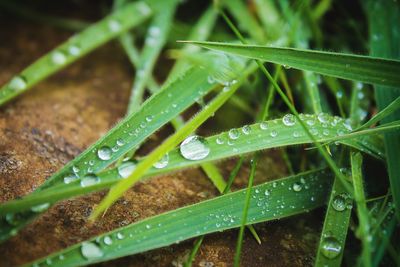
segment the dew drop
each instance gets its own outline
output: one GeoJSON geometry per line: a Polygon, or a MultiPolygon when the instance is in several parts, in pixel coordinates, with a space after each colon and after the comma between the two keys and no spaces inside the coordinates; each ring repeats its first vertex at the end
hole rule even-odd
{"type": "Polygon", "coordinates": [[[291,66],[285,65],[282,66],[286,69],[291,69],[291,66]]]}
{"type": "Polygon", "coordinates": [[[161,169],[167,166],[169,161],[169,157],[168,153],[166,154],[157,162],[152,166],[156,168],[158,169],[161,169]]]}
{"type": "Polygon", "coordinates": [[[268,125],[267,122],[261,122],[259,125],[259,126],[261,130],[265,130],[268,129],[268,125]]]}
{"type": "Polygon", "coordinates": [[[92,242],[83,242],[81,246],[81,250],[82,256],[88,260],[90,260],[98,258],[103,256],[103,252],[100,248],[99,246],[92,242]]]}
{"type": "Polygon", "coordinates": [[[95,174],[88,174],[84,177],[83,177],[80,183],[82,187],[85,187],[94,185],[100,182],[99,176],[98,178],[95,174]]]}
{"type": "Polygon", "coordinates": [[[322,242],[322,253],[325,257],[329,259],[333,259],[337,257],[341,252],[341,246],[337,239],[333,237],[325,237],[322,242]]]}
{"type": "Polygon", "coordinates": [[[125,142],[123,139],[119,138],[120,139],[117,139],[116,143],[118,146],[122,146],[126,143],[125,142]]]}
{"type": "Polygon", "coordinates": [[[79,178],[75,175],[77,174],[68,174],[70,175],[65,176],[63,180],[65,184],[68,184],[78,179],[79,178]]]}
{"type": "Polygon", "coordinates": [[[239,138],[240,134],[240,132],[236,129],[231,129],[230,131],[229,129],[228,135],[230,139],[234,140],[239,138]]]}
{"type": "Polygon", "coordinates": [[[344,193],[342,194],[340,194],[336,195],[332,201],[332,207],[337,211],[344,211],[347,207],[347,203],[350,202],[351,202],[351,200],[348,194],[344,193]]]}
{"type": "Polygon", "coordinates": [[[80,54],[81,50],[77,45],[71,45],[68,49],[68,53],[73,56],[78,56],[80,54]]]}
{"type": "Polygon", "coordinates": [[[104,244],[109,245],[111,245],[113,242],[112,238],[109,236],[105,236],[103,240],[104,244]]]}
{"type": "Polygon", "coordinates": [[[152,25],[149,29],[149,34],[154,37],[158,36],[159,35],[161,31],[160,32],[160,28],[153,26],[152,25]]]}
{"type": "Polygon", "coordinates": [[[180,148],[180,152],[182,156],[186,159],[191,160],[200,160],[205,158],[209,155],[210,151],[207,140],[205,138],[195,135],[194,135],[187,138],[181,143],[180,148]]]}
{"type": "Polygon", "coordinates": [[[112,32],[116,32],[120,31],[121,27],[121,24],[116,20],[110,20],[108,23],[108,29],[112,32]]]}
{"type": "Polygon", "coordinates": [[[124,234],[123,234],[119,232],[118,232],[116,236],[117,238],[117,239],[121,240],[125,238],[124,234]]]}
{"type": "Polygon", "coordinates": [[[136,166],[136,162],[130,160],[122,162],[120,166],[117,167],[119,175],[123,178],[125,178],[129,177],[131,173],[135,170],[136,166]]]}
{"type": "Polygon", "coordinates": [[[247,125],[246,125],[242,127],[242,130],[243,134],[247,135],[251,133],[251,127],[247,125]]]}
{"type": "Polygon", "coordinates": [[[277,131],[273,130],[272,130],[270,134],[271,137],[276,137],[278,135],[277,131]]]}
{"type": "Polygon", "coordinates": [[[31,211],[36,212],[42,212],[46,210],[50,207],[50,203],[45,203],[43,204],[42,204],[31,207],[31,211]]]}
{"type": "Polygon", "coordinates": [[[112,150],[107,146],[104,146],[99,149],[98,149],[97,153],[98,157],[102,160],[108,160],[110,159],[112,154],[112,150]]]}
{"type": "Polygon", "coordinates": [[[318,120],[322,123],[327,123],[329,119],[329,115],[325,113],[319,113],[317,116],[318,120]]]}
{"type": "Polygon", "coordinates": [[[293,189],[293,191],[298,192],[302,190],[302,184],[297,182],[295,182],[292,187],[293,189]]]}
{"type": "Polygon", "coordinates": [[[224,144],[225,142],[223,138],[219,136],[219,137],[216,138],[216,143],[220,145],[224,144]]]}
{"type": "Polygon", "coordinates": [[[15,91],[20,91],[26,89],[27,85],[26,81],[23,77],[19,76],[14,76],[9,83],[9,88],[15,91]]]}
{"type": "Polygon", "coordinates": [[[146,117],[146,121],[149,122],[151,122],[153,120],[154,116],[152,115],[150,115],[146,117]]]}
{"type": "Polygon", "coordinates": [[[282,119],[283,124],[287,126],[293,126],[295,124],[296,120],[295,116],[291,114],[286,114],[282,119]]]}
{"type": "Polygon", "coordinates": [[[65,63],[67,59],[64,53],[63,53],[59,51],[54,51],[56,52],[53,52],[51,56],[51,60],[54,64],[59,65],[61,65],[65,63]]]}

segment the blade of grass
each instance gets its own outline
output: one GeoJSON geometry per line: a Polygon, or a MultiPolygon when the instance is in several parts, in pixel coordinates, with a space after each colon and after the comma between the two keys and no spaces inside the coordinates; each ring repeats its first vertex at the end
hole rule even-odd
{"type": "Polygon", "coordinates": [[[354,189],[354,198],[357,205],[357,213],[359,224],[356,234],[359,239],[361,239],[362,245],[362,252],[359,258],[359,262],[362,262],[362,266],[368,267],[372,266],[371,250],[369,237],[371,237],[370,230],[370,225],[368,211],[366,204],[362,174],[362,156],[359,152],[351,154],[351,159],[352,173],[354,189]]]}
{"type": "MultiPolygon", "coordinates": [[[[370,55],[388,58],[400,58],[400,50],[399,46],[400,40],[399,32],[400,9],[397,3],[390,1],[366,1],[370,35],[370,55]]],[[[395,208],[397,220],[400,221],[400,170],[398,167],[398,161],[400,157],[400,132],[385,135],[384,140],[387,156],[387,166],[392,193],[395,204],[395,208]]],[[[379,86],[375,86],[375,97],[379,109],[382,110],[393,101],[400,96],[400,86],[394,83],[393,87],[379,86]]],[[[400,110],[396,111],[382,121],[384,123],[400,119],[400,110]]],[[[397,71],[398,78],[400,78],[399,71],[397,71]]]]}
{"type": "MultiPolygon", "coordinates": [[[[236,129],[242,134],[238,139],[234,140],[229,139],[229,131],[205,138],[205,142],[209,145],[210,153],[205,159],[195,161],[187,160],[181,156],[179,149],[175,149],[169,153],[169,160],[168,165],[161,169],[153,168],[147,171],[143,178],[152,177],[187,168],[198,166],[203,163],[215,161],[241,155],[266,149],[291,145],[308,144],[313,143],[298,123],[290,127],[285,126],[282,122],[282,119],[277,119],[254,124],[241,129],[236,129]],[[250,134],[245,135],[243,129],[250,134]],[[297,137],[292,136],[295,132],[297,137]]],[[[66,184],[60,184],[44,190],[37,194],[32,194],[20,199],[4,203],[0,207],[0,214],[4,215],[10,212],[15,212],[24,210],[28,210],[33,206],[46,203],[53,203],[59,200],[99,190],[110,187],[122,179],[119,168],[114,168],[98,174],[99,179],[98,183],[82,187],[79,180],[66,184]]],[[[328,135],[323,134],[325,123],[320,123],[315,115],[302,116],[305,121],[310,121],[314,123],[312,131],[316,130],[318,132],[317,139],[320,143],[326,140],[335,140],[340,138],[345,145],[357,146],[356,143],[352,144],[350,140],[344,138],[355,138],[354,135],[359,136],[370,133],[376,133],[382,129],[387,129],[387,124],[376,129],[370,129],[358,132],[340,135],[348,131],[343,124],[338,123],[330,128],[328,135]]],[[[329,125],[334,122],[334,118],[330,116],[329,125]]],[[[226,184],[229,185],[232,181],[231,176],[226,184]]],[[[400,121],[395,128],[400,129],[400,121]]]]}
{"type": "Polygon", "coordinates": [[[140,55],[132,89],[128,109],[128,114],[131,114],[139,109],[143,101],[143,96],[147,82],[151,74],[157,59],[163,47],[166,42],[167,38],[178,2],[177,0],[170,1],[164,1],[160,2],[158,9],[148,29],[147,35],[146,35],[144,47],[140,55]]]}
{"type": "Polygon", "coordinates": [[[319,243],[315,266],[341,266],[344,248],[352,209],[352,197],[347,194],[338,179],[335,179],[333,187],[331,192],[326,214],[324,224],[319,243]]]}
{"type": "Polygon", "coordinates": [[[375,57],[311,50],[260,46],[251,45],[210,42],[180,41],[202,46],[202,47],[233,54],[235,55],[288,66],[297,69],[311,71],[329,76],[379,85],[392,86],[400,86],[400,77],[398,74],[400,71],[400,61],[392,59],[387,59],[375,57]]]}
{"type": "MultiPolygon", "coordinates": [[[[219,197],[155,216],[116,230],[101,235],[40,259],[33,263],[40,264],[50,259],[55,266],[80,266],[108,260],[138,253],[165,246],[197,236],[239,227],[245,199],[245,190],[240,190],[219,197]],[[90,247],[100,252],[101,257],[84,257],[90,247]],[[112,245],[106,245],[103,241],[106,236],[112,238],[112,245]]],[[[253,188],[251,194],[259,200],[250,203],[248,211],[248,224],[252,224],[290,216],[308,211],[325,204],[327,194],[332,182],[332,176],[327,172],[318,170],[304,173],[260,185],[253,188]],[[295,183],[301,183],[304,189],[296,193],[287,189],[295,183]],[[282,201],[286,204],[282,208],[282,201]],[[305,188],[312,188],[315,190],[309,190],[305,188]]]]}
{"type": "Polygon", "coordinates": [[[81,57],[114,38],[123,32],[141,23],[151,15],[151,8],[144,2],[140,1],[128,5],[123,9],[114,12],[105,18],[82,31],[71,38],[59,46],[49,53],[45,55],[29,66],[3,86],[0,91],[0,105],[1,105],[21,94],[29,89],[42,80],[75,61],[81,57]]]}

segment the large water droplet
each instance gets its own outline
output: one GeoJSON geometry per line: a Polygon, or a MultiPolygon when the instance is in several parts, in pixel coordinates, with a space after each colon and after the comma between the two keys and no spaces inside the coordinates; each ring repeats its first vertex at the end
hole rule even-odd
{"type": "Polygon", "coordinates": [[[103,256],[103,252],[100,248],[99,246],[92,242],[83,242],[81,246],[81,250],[82,256],[88,260],[90,260],[98,258],[103,256]]]}
{"type": "Polygon", "coordinates": [[[282,119],[283,124],[287,126],[293,126],[295,124],[296,120],[295,116],[291,114],[286,114],[282,119]]]}
{"type": "Polygon", "coordinates": [[[26,89],[27,85],[26,81],[23,77],[19,76],[14,76],[9,83],[9,86],[12,90],[17,91],[23,90],[26,89]]]}
{"type": "Polygon", "coordinates": [[[322,249],[321,251],[323,255],[329,259],[333,259],[337,257],[341,252],[341,245],[336,238],[329,236],[327,237],[325,237],[322,242],[322,249]]]}
{"type": "Polygon", "coordinates": [[[97,153],[98,157],[102,160],[108,160],[110,159],[112,154],[112,150],[108,146],[104,146],[99,149],[98,149],[97,153]]]}
{"type": "Polygon", "coordinates": [[[51,58],[52,62],[57,65],[61,65],[65,63],[67,59],[64,53],[63,53],[59,51],[56,51],[52,53],[51,58]]]}
{"type": "Polygon", "coordinates": [[[99,176],[98,178],[95,174],[88,174],[84,177],[83,177],[80,183],[82,187],[84,187],[91,186],[100,182],[99,176]]]}
{"type": "Polygon", "coordinates": [[[183,157],[189,160],[200,160],[206,158],[210,152],[210,148],[209,148],[207,140],[205,138],[195,135],[187,138],[181,143],[180,148],[180,152],[183,157]]]}
{"type": "Polygon", "coordinates": [[[230,139],[234,140],[239,138],[240,134],[240,132],[236,129],[231,129],[230,131],[229,129],[228,135],[230,139]]]}
{"type": "Polygon", "coordinates": [[[129,161],[126,161],[122,162],[120,166],[118,166],[118,172],[121,177],[125,178],[129,177],[131,173],[135,170],[136,166],[136,162],[128,160],[129,161]]]}
{"type": "Polygon", "coordinates": [[[154,168],[161,169],[167,166],[169,161],[169,157],[168,153],[166,154],[157,162],[152,166],[156,167],[154,168]]]}
{"type": "Polygon", "coordinates": [[[344,211],[347,207],[349,202],[350,203],[352,201],[348,194],[344,193],[343,193],[335,196],[332,201],[332,207],[337,211],[344,211]]]}

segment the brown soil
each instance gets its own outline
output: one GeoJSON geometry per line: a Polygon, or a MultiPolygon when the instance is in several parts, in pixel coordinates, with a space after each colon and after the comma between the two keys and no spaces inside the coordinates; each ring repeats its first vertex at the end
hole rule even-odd
{"type": "MultiPolygon", "coordinates": [[[[118,121],[124,115],[128,99],[132,70],[118,44],[112,43],[99,49],[56,75],[51,77],[20,97],[0,109],[0,203],[30,193],[53,173],[95,141],[118,121]]],[[[91,227],[87,223],[87,218],[93,208],[106,193],[102,192],[71,200],[60,202],[13,238],[0,245],[0,266],[17,266],[98,234],[156,214],[215,196],[217,192],[199,168],[182,172],[157,178],[137,185],[124,196],[104,218],[91,227]]],[[[243,266],[308,266],[312,264],[317,236],[320,227],[311,214],[294,218],[256,225],[257,231],[263,241],[259,246],[249,233],[245,239],[242,260],[243,266]]],[[[71,33],[30,22],[0,18],[2,36],[0,40],[0,84],[4,84],[14,74],[67,38],[71,33]]],[[[193,266],[231,266],[233,258],[237,234],[236,230],[207,236],[193,266]]],[[[142,254],[104,263],[98,266],[180,266],[194,242],[190,240],[180,244],[142,254]]],[[[286,175],[286,170],[276,151],[267,151],[263,156],[257,176],[257,183],[286,175]]],[[[234,186],[245,186],[248,170],[245,166],[234,186]]],[[[219,165],[224,174],[228,174],[236,161],[231,160],[219,165]]]]}

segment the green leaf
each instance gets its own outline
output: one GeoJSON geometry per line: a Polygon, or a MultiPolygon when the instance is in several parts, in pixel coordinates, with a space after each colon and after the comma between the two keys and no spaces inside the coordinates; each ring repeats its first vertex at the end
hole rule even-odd
{"type": "Polygon", "coordinates": [[[123,32],[141,23],[151,15],[152,11],[149,5],[141,1],[127,5],[122,9],[116,11],[105,18],[72,37],[49,53],[45,55],[29,66],[3,86],[0,91],[0,105],[1,105],[26,91],[42,80],[65,67],[100,46],[119,35],[123,32]]]}
{"type": "MultiPolygon", "coordinates": [[[[41,264],[50,259],[55,266],[81,266],[134,254],[169,245],[201,235],[234,228],[240,226],[245,197],[245,190],[239,190],[222,196],[152,217],[130,225],[101,235],[36,261],[35,264],[41,264]],[[93,254],[102,257],[84,257],[82,253],[89,254],[90,248],[98,252],[93,254]],[[103,242],[107,236],[113,241],[109,246],[103,242]]],[[[325,203],[327,194],[332,182],[332,176],[327,172],[319,170],[303,173],[257,186],[252,189],[252,199],[248,211],[247,224],[252,224],[287,217],[317,208],[325,203]],[[301,185],[302,189],[296,193],[292,188],[295,183],[301,185]]]]}
{"type": "MultiPolygon", "coordinates": [[[[239,137],[235,140],[229,139],[229,131],[205,138],[210,150],[210,154],[205,158],[201,160],[190,160],[183,158],[178,148],[168,153],[169,157],[168,165],[160,169],[152,168],[147,171],[143,178],[156,176],[187,168],[191,168],[205,163],[242,155],[257,151],[291,145],[310,144],[311,140],[306,135],[299,122],[292,126],[286,126],[282,123],[282,119],[276,119],[236,129],[239,133],[239,137]],[[294,133],[297,137],[293,137],[294,133]]],[[[103,189],[108,188],[122,179],[120,168],[114,168],[98,174],[99,179],[98,183],[82,187],[79,180],[66,184],[62,183],[40,192],[40,194],[32,194],[20,199],[4,203],[0,207],[0,214],[3,215],[11,212],[15,212],[29,209],[33,206],[46,203],[53,203],[59,200],[103,189]]],[[[390,126],[382,126],[375,129],[370,129],[358,132],[352,133],[348,130],[345,120],[332,117],[331,116],[325,117],[326,124],[319,121],[317,115],[300,115],[308,125],[313,124],[310,130],[320,142],[332,142],[340,138],[340,142],[350,146],[365,150],[364,139],[361,143],[356,140],[360,137],[367,138],[367,134],[377,134],[390,126]]],[[[391,130],[400,128],[400,121],[395,128],[388,128],[391,130]]],[[[135,164],[132,160],[130,163],[135,164]]]]}
{"type": "Polygon", "coordinates": [[[185,42],[199,45],[205,48],[211,49],[233,54],[239,56],[275,63],[302,70],[311,71],[329,76],[379,85],[392,86],[400,86],[400,61],[396,60],[366,56],[338,53],[299,49],[235,44],[212,42],[207,42],[185,41],[185,42]]]}

